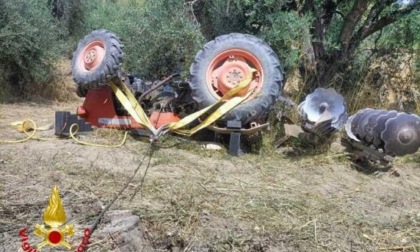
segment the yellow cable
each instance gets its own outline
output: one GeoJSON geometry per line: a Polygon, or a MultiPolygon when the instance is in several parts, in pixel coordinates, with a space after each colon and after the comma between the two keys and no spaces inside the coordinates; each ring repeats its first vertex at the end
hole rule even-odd
{"type": "Polygon", "coordinates": [[[128,131],[125,132],[122,142],[116,145],[110,145],[93,143],[82,141],[77,138],[76,138],[75,134],[77,133],[79,129],[79,125],[75,123],[71,125],[69,131],[70,137],[76,142],[80,144],[89,146],[98,147],[112,148],[116,148],[120,147],[124,145],[126,141],[128,133],[128,131]],[[78,128],[74,130],[73,130],[76,126],[78,128]]]}
{"type": "MultiPolygon", "coordinates": [[[[16,126],[18,132],[26,134],[26,136],[24,139],[10,140],[1,140],[0,138],[0,143],[22,143],[31,140],[36,140],[47,141],[57,139],[55,138],[43,138],[35,136],[38,130],[36,123],[30,119],[26,119],[28,120],[11,123],[12,126],[16,126]],[[28,131],[32,130],[32,132],[28,131]]],[[[75,124],[71,125],[69,132],[72,139],[78,143],[84,145],[100,147],[115,148],[120,147],[124,145],[127,139],[128,131],[125,132],[122,142],[116,145],[110,145],[91,143],[82,141],[77,139],[75,135],[79,129],[79,125],[75,123],[75,124]],[[76,126],[78,129],[74,130],[76,126]]]]}
{"type": "Polygon", "coordinates": [[[28,120],[16,122],[9,124],[12,126],[16,126],[18,132],[23,133],[27,136],[26,137],[22,139],[0,140],[0,143],[22,143],[31,140],[38,140],[45,141],[54,140],[54,138],[45,138],[37,137],[35,136],[37,132],[39,129],[34,121],[30,119],[26,119],[28,120]],[[32,132],[28,131],[32,130],[32,132]]]}
{"type": "MultiPolygon", "coordinates": [[[[23,131],[20,131],[20,128],[18,128],[18,131],[25,133],[27,137],[23,139],[11,140],[0,140],[0,143],[22,143],[34,138],[35,135],[37,130],[36,123],[32,120],[29,119],[22,122],[22,126],[21,130],[23,131]],[[29,135],[28,131],[30,128],[29,129],[26,127],[25,126],[27,123],[31,123],[33,126],[33,130],[29,135]]],[[[20,124],[16,124],[18,127],[20,124]]],[[[12,126],[15,126],[15,125],[12,124],[12,126]]]]}

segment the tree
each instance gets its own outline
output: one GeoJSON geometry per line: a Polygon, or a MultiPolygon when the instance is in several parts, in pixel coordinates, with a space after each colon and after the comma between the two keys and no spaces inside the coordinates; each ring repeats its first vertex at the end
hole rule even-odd
{"type": "Polygon", "coordinates": [[[239,0],[215,0],[211,1],[199,0],[186,0],[186,2],[195,4],[194,15],[202,27],[202,31],[207,39],[231,31],[252,33],[266,40],[286,63],[286,68],[291,68],[295,64],[300,64],[307,89],[312,89],[319,86],[329,86],[336,75],[341,75],[351,66],[360,46],[378,32],[402,19],[410,14],[414,17],[419,14],[420,0],[297,0],[259,0],[255,1],[239,0]],[[296,52],[292,48],[300,47],[298,57],[285,56],[281,54],[296,52]],[[300,41],[293,43],[294,39],[300,41]],[[281,42],[287,44],[282,46],[281,42]],[[294,59],[299,58],[299,62],[294,59]]]}
{"type": "Polygon", "coordinates": [[[25,97],[35,93],[48,92],[46,87],[53,75],[53,62],[55,58],[58,43],[56,36],[57,31],[54,22],[49,18],[48,7],[40,0],[19,0],[13,1],[0,0],[0,48],[3,48],[0,52],[0,94],[18,97],[25,97]]]}
{"type": "Polygon", "coordinates": [[[83,5],[82,0],[48,0],[47,4],[51,11],[51,15],[55,18],[61,21],[63,24],[67,34],[63,35],[66,37],[75,35],[82,30],[83,25],[84,13],[84,9],[83,5]]]}
{"type": "Polygon", "coordinates": [[[420,7],[419,0],[411,1],[379,0],[355,0],[351,1],[335,0],[326,0],[322,1],[306,0],[299,11],[302,15],[313,15],[313,20],[310,32],[312,37],[311,46],[312,44],[315,67],[308,72],[309,76],[307,84],[312,87],[328,85],[335,74],[343,72],[351,63],[355,56],[357,50],[364,40],[370,36],[401,19],[414,11],[418,11],[420,7]],[[333,37],[332,40],[337,46],[332,48],[326,48],[327,40],[328,35],[333,37]],[[336,25],[339,24],[335,34],[330,34],[333,32],[330,28],[335,18],[336,25]]]}
{"type": "Polygon", "coordinates": [[[178,70],[185,76],[195,55],[199,50],[204,42],[197,24],[191,21],[188,17],[186,9],[183,3],[178,0],[162,0],[144,1],[138,0],[107,2],[100,0],[85,1],[86,15],[84,21],[85,25],[91,30],[98,29],[107,29],[117,34],[122,39],[124,46],[124,65],[125,71],[138,74],[141,78],[149,80],[161,79],[163,76],[167,76],[178,70]]]}

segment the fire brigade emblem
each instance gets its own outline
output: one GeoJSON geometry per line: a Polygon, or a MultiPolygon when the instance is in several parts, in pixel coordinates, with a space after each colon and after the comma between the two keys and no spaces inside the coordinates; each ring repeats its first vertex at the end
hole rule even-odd
{"type": "Polygon", "coordinates": [[[58,187],[54,186],[49,199],[49,203],[45,211],[43,216],[43,220],[44,224],[36,224],[36,229],[33,234],[44,240],[38,244],[37,243],[37,248],[40,249],[47,245],[54,247],[63,246],[68,249],[71,249],[72,246],[68,243],[66,239],[74,235],[74,224],[62,226],[66,223],[66,216],[64,208],[59,193],[58,187]]]}

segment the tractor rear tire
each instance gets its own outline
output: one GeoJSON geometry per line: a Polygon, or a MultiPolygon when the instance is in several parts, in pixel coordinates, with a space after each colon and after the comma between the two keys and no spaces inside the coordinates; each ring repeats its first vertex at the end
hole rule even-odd
{"type": "Polygon", "coordinates": [[[113,77],[117,76],[122,65],[123,56],[124,54],[122,50],[123,46],[118,36],[111,32],[103,29],[99,30],[95,30],[83,38],[79,43],[73,55],[72,64],[72,73],[74,81],[78,85],[77,90],[77,94],[82,97],[84,97],[88,90],[99,87],[108,85],[108,83],[113,77]]]}
{"type": "MultiPolygon", "coordinates": [[[[268,117],[268,112],[279,96],[282,88],[283,75],[280,62],[276,54],[265,42],[251,35],[236,33],[231,34],[219,36],[216,39],[205,44],[204,48],[197,54],[193,63],[190,68],[191,79],[190,84],[193,99],[196,101],[200,108],[206,107],[216,102],[223,94],[213,84],[215,79],[208,79],[218,68],[222,68],[224,63],[233,57],[239,57],[248,64],[250,68],[256,69],[261,79],[259,86],[258,94],[252,96],[230,111],[217,121],[220,126],[226,126],[228,120],[234,120],[241,121],[243,127],[247,127],[250,122],[265,122],[268,117]]],[[[245,76],[240,75],[241,79],[245,76]]]]}

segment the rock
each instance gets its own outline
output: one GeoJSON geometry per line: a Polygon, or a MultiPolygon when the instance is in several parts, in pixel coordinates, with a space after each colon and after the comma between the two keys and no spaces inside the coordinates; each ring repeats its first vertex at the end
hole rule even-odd
{"type": "Polygon", "coordinates": [[[203,149],[210,150],[219,150],[223,149],[223,146],[220,144],[219,143],[207,142],[208,143],[204,143],[202,146],[205,148],[203,149]]]}
{"type": "Polygon", "coordinates": [[[344,153],[346,149],[341,143],[337,142],[333,142],[330,147],[330,151],[334,153],[344,153]]]}
{"type": "Polygon", "coordinates": [[[140,226],[140,221],[139,217],[135,215],[129,210],[113,210],[115,211],[110,211],[105,214],[101,225],[98,229],[96,235],[100,239],[112,239],[112,243],[114,247],[112,251],[124,252],[147,251],[153,251],[153,249],[145,238],[140,226]]]}

